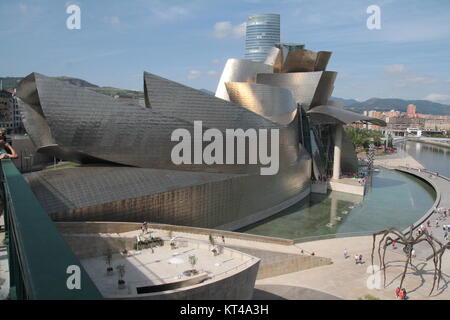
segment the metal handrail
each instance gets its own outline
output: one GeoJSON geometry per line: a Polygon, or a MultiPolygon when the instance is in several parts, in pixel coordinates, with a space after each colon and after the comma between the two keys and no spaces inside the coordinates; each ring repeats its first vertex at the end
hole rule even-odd
{"type": "Polygon", "coordinates": [[[57,229],[45,210],[41,206],[21,174],[10,160],[1,160],[1,168],[5,217],[5,235],[8,245],[8,256],[10,272],[10,299],[36,299],[40,300],[55,299],[59,300],[88,299],[102,299],[102,296],[67,243],[57,229]]]}

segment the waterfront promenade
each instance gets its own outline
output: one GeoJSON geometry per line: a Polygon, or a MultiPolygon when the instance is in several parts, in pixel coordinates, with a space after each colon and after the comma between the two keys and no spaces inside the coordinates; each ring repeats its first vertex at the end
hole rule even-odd
{"type": "MultiPolygon", "coordinates": [[[[314,298],[308,294],[309,290],[323,293],[322,299],[329,297],[345,299],[357,299],[369,295],[381,299],[396,299],[394,291],[399,284],[403,270],[406,256],[400,246],[386,252],[386,287],[383,286],[382,272],[374,275],[367,270],[371,262],[372,236],[363,236],[322,240],[296,244],[299,249],[305,252],[314,252],[316,255],[333,259],[333,264],[269,278],[257,280],[256,287],[278,293],[285,293],[284,298],[291,299],[314,298]],[[364,264],[356,264],[353,256],[362,254],[364,264]],[[368,285],[369,277],[375,277],[375,289],[368,285]],[[349,257],[345,258],[343,253],[345,249],[349,252],[349,257]]],[[[417,161],[405,153],[376,158],[375,165],[411,174],[428,182],[436,191],[436,199],[434,205],[414,224],[415,228],[425,225],[430,221],[432,235],[440,242],[444,242],[444,234],[443,225],[450,224],[450,218],[441,218],[436,226],[437,213],[433,213],[434,207],[450,208],[450,179],[428,171],[417,161]]],[[[442,269],[444,280],[438,288],[429,296],[433,281],[434,271],[433,261],[429,260],[432,250],[428,245],[422,243],[415,246],[416,256],[408,268],[403,287],[407,289],[409,300],[426,300],[430,299],[445,300],[450,299],[450,292],[447,288],[450,280],[450,253],[443,253],[442,269]]],[[[376,254],[374,264],[379,267],[380,263],[376,254]]],[[[410,231],[408,227],[404,232],[410,231]]]]}
{"type": "MultiPolygon", "coordinates": [[[[445,230],[448,230],[445,226],[450,225],[450,219],[449,215],[443,216],[435,209],[438,208],[442,208],[446,210],[450,209],[450,178],[438,174],[438,173],[420,169],[402,167],[398,167],[397,170],[411,174],[426,181],[432,185],[436,192],[436,199],[433,207],[418,221],[413,226],[414,230],[420,227],[426,227],[427,229],[435,239],[444,244],[448,242],[445,238],[445,230]]],[[[432,257],[433,252],[430,246],[423,242],[414,247],[418,258],[423,259],[428,259],[432,257]]],[[[405,230],[405,233],[410,230],[405,230]]]]}

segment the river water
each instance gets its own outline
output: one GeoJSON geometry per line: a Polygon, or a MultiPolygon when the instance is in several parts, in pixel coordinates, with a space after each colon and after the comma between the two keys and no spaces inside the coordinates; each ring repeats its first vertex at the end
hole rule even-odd
{"type": "MultiPolygon", "coordinates": [[[[298,242],[315,240],[325,238],[361,235],[370,233],[391,227],[401,230],[406,228],[418,220],[433,204],[435,197],[435,192],[428,184],[407,174],[380,168],[380,172],[374,173],[372,187],[365,197],[356,196],[337,192],[331,192],[327,195],[321,195],[313,194],[300,202],[272,217],[256,224],[245,228],[239,231],[253,234],[293,239],[298,242]]],[[[428,169],[450,177],[450,149],[414,142],[408,142],[399,145],[399,152],[407,152],[428,169]]]]}

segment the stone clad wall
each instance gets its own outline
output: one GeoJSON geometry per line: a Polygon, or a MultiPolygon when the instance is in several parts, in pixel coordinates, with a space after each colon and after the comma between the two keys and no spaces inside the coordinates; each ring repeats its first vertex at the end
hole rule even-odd
{"type": "Polygon", "coordinates": [[[275,252],[244,247],[233,247],[234,249],[251,255],[261,259],[260,265],[257,277],[257,279],[262,279],[299,271],[309,269],[320,266],[332,264],[332,259],[315,256],[275,252]]]}
{"type": "Polygon", "coordinates": [[[188,287],[179,289],[141,295],[130,297],[116,298],[122,300],[248,300],[252,299],[253,295],[254,286],[259,265],[259,261],[244,270],[224,278],[218,278],[217,280],[188,287]]]}
{"type": "MultiPolygon", "coordinates": [[[[183,226],[174,225],[149,223],[149,228],[176,232],[198,234],[202,235],[223,236],[226,238],[230,238],[276,244],[289,246],[294,244],[294,240],[287,239],[263,236],[227,231],[212,229],[183,226]]],[[[139,230],[143,223],[123,222],[55,222],[56,226],[61,233],[66,234],[111,233],[120,233],[139,230]]]]}

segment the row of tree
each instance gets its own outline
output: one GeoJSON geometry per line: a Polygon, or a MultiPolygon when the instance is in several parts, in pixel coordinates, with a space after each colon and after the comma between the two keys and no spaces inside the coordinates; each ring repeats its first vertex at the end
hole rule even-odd
{"type": "Polygon", "coordinates": [[[379,131],[362,128],[358,128],[350,126],[346,126],[345,129],[346,134],[351,141],[352,141],[356,148],[360,148],[361,147],[367,149],[372,141],[376,147],[380,147],[383,143],[382,139],[384,135],[379,131]]]}

